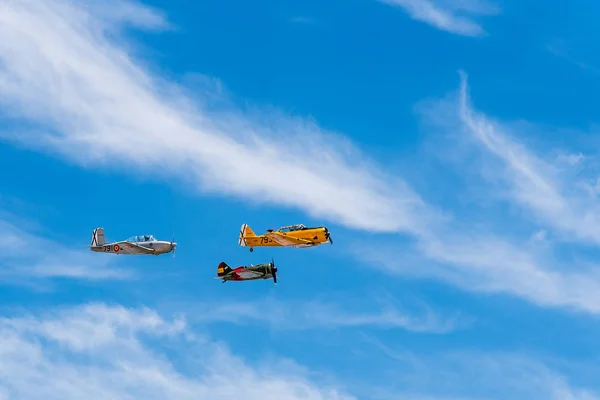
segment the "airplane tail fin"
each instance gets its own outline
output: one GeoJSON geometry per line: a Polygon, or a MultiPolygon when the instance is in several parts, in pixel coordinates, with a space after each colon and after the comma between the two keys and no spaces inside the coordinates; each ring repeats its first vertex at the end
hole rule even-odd
{"type": "Polygon", "coordinates": [[[218,267],[217,269],[217,273],[218,277],[220,277],[226,275],[232,271],[232,270],[225,262],[221,262],[218,267]]]}
{"type": "Polygon", "coordinates": [[[105,244],[104,229],[102,228],[97,228],[93,230],[93,231],[91,243],[91,247],[101,246],[105,244]]]}
{"type": "Polygon", "coordinates": [[[240,234],[238,240],[238,245],[243,246],[247,246],[247,244],[245,238],[249,237],[253,237],[257,236],[255,234],[247,224],[243,224],[240,230],[240,234]]]}

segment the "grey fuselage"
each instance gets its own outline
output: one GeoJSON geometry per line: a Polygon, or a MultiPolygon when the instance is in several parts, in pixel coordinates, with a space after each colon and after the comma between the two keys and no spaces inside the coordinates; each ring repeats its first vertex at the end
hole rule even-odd
{"type": "Polygon", "coordinates": [[[89,248],[93,251],[96,252],[110,253],[128,255],[142,255],[147,254],[158,255],[168,253],[172,251],[177,244],[166,241],[154,241],[140,242],[131,243],[126,241],[120,242],[107,243],[100,246],[93,246],[89,248]],[[154,252],[143,251],[147,249],[154,252]],[[138,245],[144,249],[137,248],[138,245]]]}

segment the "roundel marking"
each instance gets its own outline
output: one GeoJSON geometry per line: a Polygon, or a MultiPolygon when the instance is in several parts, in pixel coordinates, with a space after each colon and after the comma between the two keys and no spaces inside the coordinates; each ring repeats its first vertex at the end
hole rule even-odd
{"type": "Polygon", "coordinates": [[[120,246],[118,245],[114,245],[113,249],[116,253],[117,252],[120,250],[120,246]]]}

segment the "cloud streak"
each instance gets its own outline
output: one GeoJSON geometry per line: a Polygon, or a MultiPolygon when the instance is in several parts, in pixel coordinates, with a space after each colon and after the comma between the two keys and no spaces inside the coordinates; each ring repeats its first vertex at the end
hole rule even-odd
{"type": "MultiPolygon", "coordinates": [[[[131,399],[204,399],[353,400],[357,398],[390,399],[472,399],[487,398],[576,399],[587,400],[598,399],[596,392],[573,386],[568,376],[535,359],[524,356],[476,352],[448,352],[425,355],[395,350],[373,338],[366,338],[378,351],[367,351],[356,355],[356,361],[375,366],[376,380],[368,383],[363,375],[343,389],[324,381],[323,375],[288,360],[270,358],[251,363],[232,353],[227,347],[194,330],[183,315],[170,319],[149,308],[131,308],[100,303],[92,303],[73,307],[48,309],[42,313],[0,317],[0,335],[5,345],[0,350],[0,394],[6,399],[78,399],[83,397],[131,399]],[[362,395],[349,394],[348,389],[362,395]],[[378,357],[380,351],[387,357],[378,357]],[[158,340],[162,346],[154,346],[158,340]]],[[[351,374],[362,374],[359,368],[351,374]]]]}
{"type": "MultiPolygon", "coordinates": [[[[541,400],[554,399],[593,400],[600,399],[596,384],[593,388],[579,387],[574,383],[578,368],[568,368],[566,372],[553,366],[562,364],[559,360],[543,360],[522,354],[511,352],[489,352],[465,350],[437,352],[424,355],[383,343],[376,338],[366,337],[368,342],[388,357],[388,362],[381,362],[381,379],[392,383],[387,390],[388,395],[380,395],[382,399],[395,398],[394,393],[403,392],[406,399],[494,399],[503,400],[507,398],[541,400]]],[[[579,368],[596,368],[590,365],[579,368]]]]}
{"type": "Polygon", "coordinates": [[[383,3],[402,8],[412,19],[427,23],[441,30],[449,32],[454,34],[466,36],[481,36],[487,34],[482,26],[473,19],[478,16],[496,15],[500,12],[499,8],[486,0],[377,0],[383,3]]]}
{"type": "Polygon", "coordinates": [[[572,57],[564,50],[560,44],[556,44],[554,45],[550,44],[546,46],[546,50],[555,56],[561,58],[571,64],[580,68],[591,72],[597,75],[600,75],[600,69],[578,60],[572,57]]]}
{"type": "Polygon", "coordinates": [[[570,184],[569,177],[561,176],[559,168],[528,150],[525,146],[509,136],[506,128],[474,110],[469,101],[466,75],[462,74],[462,78],[459,101],[459,111],[460,119],[470,136],[488,154],[500,161],[504,169],[498,175],[489,177],[502,179],[511,189],[511,200],[537,216],[540,221],[564,236],[568,240],[586,241],[596,245],[600,244],[600,231],[597,229],[600,223],[600,208],[595,199],[590,197],[577,186],[570,184]]]}
{"type": "Polygon", "coordinates": [[[57,152],[71,161],[90,168],[110,168],[183,182],[198,191],[225,194],[264,204],[273,204],[301,209],[317,219],[326,218],[349,227],[384,232],[423,230],[432,215],[425,215],[422,200],[403,182],[384,173],[341,136],[325,132],[312,122],[277,115],[264,118],[229,107],[217,108],[212,100],[210,91],[186,95],[183,89],[154,75],[128,55],[127,40],[113,25],[132,21],[135,26],[161,27],[161,18],[143,6],[121,1],[109,4],[113,16],[109,18],[103,13],[92,14],[90,10],[66,1],[2,0],[0,4],[0,102],[13,118],[30,122],[29,129],[0,133],[3,138],[46,151],[57,152]]]}
{"type": "MultiPolygon", "coordinates": [[[[384,250],[372,256],[396,273],[440,277],[448,282],[473,290],[510,293],[542,305],[575,307],[589,312],[598,313],[599,277],[581,268],[568,272],[549,253],[535,247],[524,249],[519,238],[502,237],[465,223],[442,219],[438,210],[428,205],[403,180],[388,176],[341,137],[325,132],[310,122],[273,115],[261,120],[230,107],[215,108],[208,91],[191,98],[179,87],[158,78],[127,54],[127,38],[114,31],[115,25],[128,21],[137,26],[159,29],[166,24],[157,13],[134,3],[114,3],[116,17],[92,16],[88,10],[63,1],[4,0],[0,2],[0,101],[14,118],[25,118],[30,124],[27,130],[3,133],[3,138],[60,154],[74,162],[93,168],[118,168],[123,171],[148,174],[154,178],[179,179],[198,190],[231,195],[260,202],[300,208],[314,217],[327,218],[353,228],[384,232],[405,232],[417,241],[403,256],[411,255],[421,267],[416,269],[398,265],[397,250],[384,250]],[[257,168],[266,159],[278,168],[257,168]]],[[[595,205],[581,213],[578,201],[563,192],[553,168],[503,135],[469,105],[464,84],[453,121],[467,131],[506,166],[506,178],[519,202],[529,207],[556,229],[593,241],[597,240],[595,205]]],[[[483,3],[467,2],[443,5],[448,9],[483,13],[490,12],[483,3]]],[[[46,271],[62,272],[56,266],[46,271]]]]}
{"type": "Polygon", "coordinates": [[[530,245],[520,246],[509,239],[481,233],[466,234],[459,230],[447,230],[445,235],[440,233],[440,238],[421,239],[415,247],[403,248],[393,244],[381,244],[370,246],[371,252],[368,256],[359,251],[354,254],[360,259],[376,268],[397,276],[409,276],[421,279],[435,278],[472,292],[482,292],[513,295],[540,306],[565,308],[595,314],[600,314],[600,275],[581,264],[577,269],[553,259],[551,253],[543,252],[530,245]]]}
{"type": "Polygon", "coordinates": [[[415,235],[413,243],[404,243],[400,246],[392,240],[374,245],[367,256],[358,248],[352,250],[360,259],[393,274],[423,278],[436,278],[470,291],[510,294],[544,307],[559,307],[596,314],[600,313],[600,276],[595,269],[595,262],[582,253],[572,253],[577,246],[598,245],[600,237],[597,230],[599,210],[595,198],[591,196],[554,162],[537,156],[509,135],[506,126],[475,110],[469,101],[466,74],[462,74],[460,89],[456,98],[428,103],[419,108],[435,129],[447,132],[453,144],[452,152],[477,149],[480,164],[470,163],[471,158],[461,152],[457,158],[462,178],[482,181],[488,197],[484,212],[478,213],[481,206],[474,201],[465,214],[424,234],[415,235]],[[526,213],[515,215],[505,215],[500,206],[506,202],[522,207],[526,213]],[[504,234],[493,231],[495,227],[503,228],[504,234]],[[571,247],[558,246],[562,242],[571,247]]]}
{"type": "MultiPolygon", "coordinates": [[[[231,299],[217,303],[201,302],[194,305],[188,314],[192,315],[197,314],[198,318],[192,318],[196,322],[228,322],[241,325],[256,323],[266,324],[273,330],[316,330],[330,328],[359,328],[400,329],[420,333],[443,334],[467,327],[470,322],[469,318],[457,313],[453,315],[442,315],[427,307],[423,310],[407,311],[397,306],[394,301],[377,301],[374,306],[370,300],[354,304],[346,299],[343,303],[333,300],[333,295],[329,294],[328,300],[273,300],[255,301],[241,300],[237,302],[231,299]],[[201,314],[196,311],[204,310],[201,314]]],[[[190,309],[185,305],[177,305],[177,309],[190,309]]]]}
{"type": "Polygon", "coordinates": [[[0,319],[0,336],[5,344],[0,351],[0,397],[15,399],[79,399],[87,397],[98,399],[118,398],[123,399],[223,399],[332,400],[350,400],[355,398],[330,387],[320,385],[298,372],[300,368],[290,368],[289,363],[267,363],[261,368],[250,365],[234,355],[223,345],[196,335],[181,318],[169,322],[150,309],[132,309],[102,304],[92,304],[78,307],[52,310],[38,316],[7,317],[0,319]],[[164,346],[155,347],[151,344],[158,339],[179,357],[168,357],[180,361],[176,363],[167,360],[164,346]]]}
{"type": "Polygon", "coordinates": [[[55,279],[73,279],[91,281],[114,280],[126,280],[131,279],[136,275],[132,272],[118,269],[109,265],[109,259],[96,257],[87,250],[74,250],[34,232],[29,231],[18,226],[7,213],[0,217],[0,252],[2,256],[0,263],[0,282],[7,284],[24,285],[28,286],[41,284],[45,281],[55,279]]]}

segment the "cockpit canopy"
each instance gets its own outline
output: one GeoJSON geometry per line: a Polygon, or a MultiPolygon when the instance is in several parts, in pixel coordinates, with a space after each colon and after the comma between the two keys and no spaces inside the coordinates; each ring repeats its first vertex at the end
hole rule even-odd
{"type": "Polygon", "coordinates": [[[307,229],[303,224],[294,224],[296,225],[285,226],[280,228],[279,231],[282,232],[294,231],[298,230],[302,230],[307,229]]]}
{"type": "Polygon", "coordinates": [[[134,243],[137,242],[145,242],[156,241],[156,240],[153,235],[145,235],[141,236],[132,236],[125,241],[134,243]]]}

